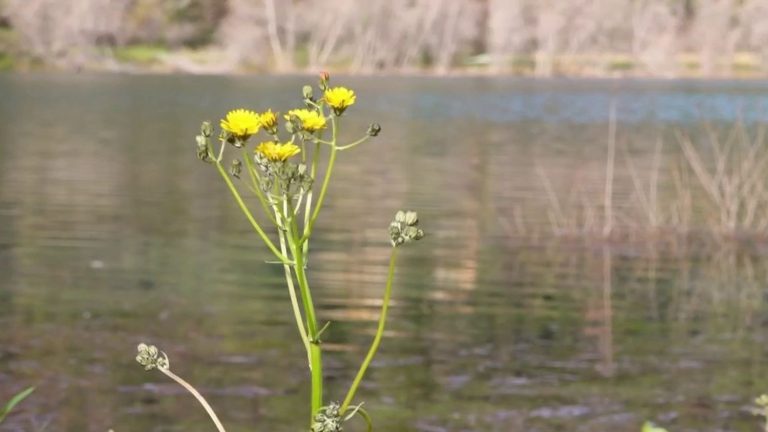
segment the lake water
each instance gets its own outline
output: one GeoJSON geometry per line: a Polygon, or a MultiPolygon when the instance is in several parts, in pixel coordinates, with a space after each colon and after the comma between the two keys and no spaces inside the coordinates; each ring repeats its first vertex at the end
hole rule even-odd
{"type": "MultiPolygon", "coordinates": [[[[705,122],[718,127],[739,121],[752,128],[768,116],[767,82],[531,80],[483,78],[334,78],[335,82],[357,89],[359,103],[347,112],[342,137],[354,140],[374,120],[384,127],[379,138],[342,155],[324,212],[319,219],[309,274],[322,321],[333,322],[325,336],[328,398],[342,397],[374,333],[387,268],[389,220],[398,208],[418,209],[427,238],[402,251],[386,338],[359,393],[380,431],[587,431],[636,432],[645,418],[677,431],[756,431],[760,422],[746,410],[755,396],[768,391],[768,266],[761,242],[731,243],[706,248],[691,240],[660,241],[628,234],[604,241],[553,221],[546,182],[566,207],[584,201],[578,225],[600,227],[610,112],[615,109],[617,148],[614,198],[617,226],[630,227],[636,199],[624,157],[632,157],[645,180],[659,139],[664,161],[680,156],[674,137],[679,130],[696,136],[705,122]]],[[[194,400],[157,371],[145,372],[134,360],[136,344],[146,340],[169,354],[174,370],[205,393],[230,431],[304,431],[308,397],[307,361],[297,335],[279,267],[263,262],[271,257],[241,215],[215,170],[195,159],[193,138],[202,119],[218,120],[232,106],[284,111],[299,104],[301,86],[311,78],[84,75],[3,75],[0,84],[0,401],[30,384],[38,389],[1,427],[1,431],[209,431],[214,429],[194,400]]],[[[664,180],[660,192],[671,194],[671,180],[664,180]]],[[[359,423],[345,430],[364,430],[359,423]]]]}

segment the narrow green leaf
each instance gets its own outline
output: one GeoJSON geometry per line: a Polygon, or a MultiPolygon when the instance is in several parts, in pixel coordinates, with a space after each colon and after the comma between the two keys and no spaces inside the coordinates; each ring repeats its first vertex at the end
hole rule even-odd
{"type": "Polygon", "coordinates": [[[648,421],[646,421],[643,426],[642,428],[642,432],[668,432],[666,429],[655,426],[652,422],[648,421]]]}
{"type": "Polygon", "coordinates": [[[0,413],[0,424],[4,420],[7,415],[12,411],[14,407],[30,395],[35,389],[34,387],[30,387],[25,390],[13,396],[0,413]]]}

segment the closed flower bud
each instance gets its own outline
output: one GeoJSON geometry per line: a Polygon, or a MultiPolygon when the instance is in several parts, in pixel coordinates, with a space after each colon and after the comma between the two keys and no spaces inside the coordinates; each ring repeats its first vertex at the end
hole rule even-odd
{"type": "Polygon", "coordinates": [[[321,408],[315,416],[311,426],[311,432],[340,432],[343,430],[342,423],[343,421],[340,410],[340,406],[337,402],[333,402],[329,405],[321,408]]]}
{"type": "Polygon", "coordinates": [[[305,85],[302,90],[302,94],[305,100],[313,100],[313,90],[311,86],[307,85],[305,85]]]}
{"type": "Polygon", "coordinates": [[[240,178],[240,176],[242,169],[242,162],[237,159],[234,159],[231,164],[230,169],[230,174],[237,178],[240,178]]]}
{"type": "Polygon", "coordinates": [[[372,137],[374,137],[378,136],[381,131],[381,126],[377,123],[372,123],[369,127],[367,131],[367,134],[372,137]]]}
{"type": "Polygon", "coordinates": [[[330,79],[330,74],[326,71],[322,71],[319,75],[319,86],[322,91],[326,90],[328,86],[328,83],[330,79]]]}
{"type": "Polygon", "coordinates": [[[196,138],[197,156],[201,161],[208,162],[211,160],[209,148],[208,139],[202,135],[198,135],[196,138]]]}
{"type": "Polygon", "coordinates": [[[165,369],[169,369],[170,365],[167,355],[163,352],[159,351],[154,345],[147,345],[142,343],[137,346],[138,353],[136,357],[136,361],[143,366],[144,366],[145,370],[150,370],[154,368],[165,369]]]}
{"type": "Polygon", "coordinates": [[[395,216],[395,220],[391,222],[388,230],[390,236],[391,244],[396,247],[408,242],[419,240],[424,237],[424,232],[416,226],[419,224],[417,212],[411,211],[398,211],[395,216]]]}
{"type": "Polygon", "coordinates": [[[418,214],[414,211],[407,211],[405,214],[404,221],[407,225],[412,226],[417,225],[418,223],[418,214]]]}
{"type": "Polygon", "coordinates": [[[202,123],[201,128],[201,135],[207,138],[211,137],[213,132],[213,128],[210,122],[206,121],[202,123]]]}

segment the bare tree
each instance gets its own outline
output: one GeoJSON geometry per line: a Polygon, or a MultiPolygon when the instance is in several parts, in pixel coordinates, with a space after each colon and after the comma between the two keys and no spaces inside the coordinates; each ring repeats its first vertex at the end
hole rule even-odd
{"type": "Polygon", "coordinates": [[[487,7],[487,25],[485,38],[488,51],[490,55],[490,65],[493,71],[502,71],[512,55],[524,53],[525,48],[533,39],[532,29],[526,15],[526,11],[529,7],[524,0],[489,0],[487,7]]]}
{"type": "Polygon", "coordinates": [[[768,2],[761,0],[746,0],[740,11],[739,22],[744,33],[744,48],[757,53],[760,58],[763,69],[768,71],[768,2]]]}
{"type": "Polygon", "coordinates": [[[673,5],[669,2],[662,0],[640,0],[632,4],[630,12],[631,22],[630,20],[631,42],[629,55],[637,64],[647,72],[668,75],[674,74],[677,68],[676,59],[678,44],[677,38],[678,18],[673,5]]]}
{"type": "Polygon", "coordinates": [[[99,46],[138,43],[162,43],[172,48],[198,41],[213,33],[232,63],[282,71],[305,67],[314,69],[333,65],[361,72],[430,69],[441,74],[461,65],[468,56],[487,53],[492,71],[504,71],[512,58],[532,58],[536,75],[549,76],[558,73],[611,73],[615,58],[634,66],[636,72],[659,75],[674,75],[682,71],[681,58],[700,63],[703,74],[728,73],[736,53],[768,66],[768,0],[367,0],[186,0],[179,2],[157,0],[0,0],[3,13],[19,35],[20,48],[33,56],[55,64],[86,63],[99,46]],[[188,19],[192,8],[203,17],[188,19]]]}
{"type": "Polygon", "coordinates": [[[709,74],[721,73],[723,62],[730,66],[732,56],[740,29],[732,25],[736,3],[732,0],[710,0],[697,3],[697,9],[690,36],[691,40],[690,44],[691,48],[699,52],[702,73],[709,74]]]}
{"type": "Polygon", "coordinates": [[[74,2],[63,2],[55,0],[8,0],[7,10],[13,27],[18,33],[23,45],[30,54],[47,62],[64,66],[72,62],[77,63],[84,63],[92,53],[90,49],[106,41],[114,41],[120,33],[125,13],[129,6],[129,0],[82,0],[74,2]]]}

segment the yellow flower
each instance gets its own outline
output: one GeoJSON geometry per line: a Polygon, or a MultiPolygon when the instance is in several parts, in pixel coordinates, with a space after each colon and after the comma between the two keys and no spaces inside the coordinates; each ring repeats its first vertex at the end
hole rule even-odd
{"type": "Polygon", "coordinates": [[[299,147],[291,143],[280,144],[273,141],[261,142],[256,148],[255,151],[270,161],[284,161],[297,154],[302,150],[299,147]]]}
{"type": "Polygon", "coordinates": [[[229,112],[224,119],[221,120],[220,125],[222,129],[229,132],[236,137],[242,140],[246,139],[257,132],[261,126],[260,116],[252,111],[244,109],[237,109],[229,112]]]}
{"type": "Polygon", "coordinates": [[[333,108],[334,112],[339,115],[348,107],[354,104],[356,100],[356,95],[353,91],[344,87],[335,87],[326,90],[324,93],[324,99],[329,106],[333,108]]]}
{"type": "Polygon", "coordinates": [[[278,121],[277,117],[275,113],[274,114],[270,108],[269,110],[265,112],[260,115],[260,120],[261,126],[268,130],[274,130],[277,126],[278,121]]]}
{"type": "Polygon", "coordinates": [[[326,119],[321,115],[318,112],[306,109],[295,109],[289,111],[285,118],[289,120],[293,117],[298,118],[301,124],[302,129],[308,132],[314,132],[326,127],[326,119]]]}

